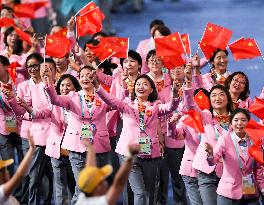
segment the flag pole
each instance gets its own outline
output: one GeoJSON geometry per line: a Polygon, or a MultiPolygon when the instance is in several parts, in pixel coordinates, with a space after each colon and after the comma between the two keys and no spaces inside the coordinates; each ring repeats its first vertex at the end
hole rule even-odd
{"type": "Polygon", "coordinates": [[[97,70],[98,67],[104,62],[115,54],[117,52],[114,52],[106,58],[97,65],[95,69],[97,70]]]}
{"type": "Polygon", "coordinates": [[[183,44],[181,36],[179,32],[177,32],[180,38],[182,46],[183,46],[184,50],[185,57],[186,55],[187,57],[188,63],[190,60],[186,52],[186,50],[184,44],[183,44]]]}
{"type": "Polygon", "coordinates": [[[77,44],[79,44],[79,41],[78,43],[79,39],[77,29],[76,17],[74,17],[75,25],[75,32],[77,44]]]}
{"type": "Polygon", "coordinates": [[[191,47],[189,34],[187,34],[189,43],[190,55],[190,60],[191,58],[191,47]]]}
{"type": "Polygon", "coordinates": [[[127,58],[128,58],[129,46],[129,37],[128,40],[128,45],[127,54],[127,58]]]}
{"type": "Polygon", "coordinates": [[[45,67],[45,63],[46,59],[45,61],[46,51],[46,45],[47,35],[46,33],[44,40],[44,54],[43,59],[44,61],[44,65],[45,67]]]}

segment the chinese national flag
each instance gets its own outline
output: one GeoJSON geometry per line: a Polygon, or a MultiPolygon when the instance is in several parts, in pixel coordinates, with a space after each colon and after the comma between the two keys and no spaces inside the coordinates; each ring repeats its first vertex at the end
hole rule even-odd
{"type": "Polygon", "coordinates": [[[261,99],[256,97],[254,103],[249,107],[249,111],[262,120],[264,119],[264,100],[261,99]]]}
{"type": "Polygon", "coordinates": [[[10,77],[12,80],[15,85],[16,83],[16,71],[17,67],[21,67],[21,65],[17,62],[12,62],[8,67],[7,69],[10,77]]]}
{"type": "Polygon", "coordinates": [[[207,59],[211,59],[210,58],[213,54],[214,51],[218,49],[217,48],[224,50],[225,50],[231,37],[233,32],[232,31],[228,29],[211,23],[207,23],[203,36],[199,44],[202,51],[207,59]]]}
{"type": "Polygon", "coordinates": [[[229,45],[229,47],[233,55],[235,60],[244,59],[249,59],[254,58],[262,55],[258,47],[257,42],[253,39],[249,38],[245,39],[243,38],[241,38],[229,45]]]}
{"type": "Polygon", "coordinates": [[[191,53],[190,45],[189,34],[181,34],[180,37],[181,35],[182,42],[184,46],[185,50],[186,55],[187,54],[191,54],[191,53]]]}
{"type": "Polygon", "coordinates": [[[67,34],[67,28],[65,27],[63,28],[57,32],[56,32],[51,35],[59,37],[66,38],[67,34]]]}
{"type": "Polygon", "coordinates": [[[18,27],[14,27],[17,34],[22,41],[26,41],[29,45],[32,45],[31,40],[31,36],[27,33],[23,31],[18,27]]]}
{"type": "MultiPolygon", "coordinates": [[[[88,3],[85,7],[81,9],[79,13],[81,14],[79,15],[83,15],[88,12],[96,8],[98,6],[92,1],[88,3]]],[[[103,12],[99,9],[100,14],[102,21],[105,17],[105,16],[103,12]]]]}
{"type": "Polygon", "coordinates": [[[248,151],[251,156],[258,162],[263,165],[264,164],[264,160],[263,151],[261,145],[254,145],[248,148],[250,149],[248,151]]]}
{"type": "Polygon", "coordinates": [[[202,122],[201,115],[200,113],[194,110],[189,110],[188,113],[187,111],[188,117],[183,120],[183,123],[187,126],[191,127],[192,128],[196,131],[200,133],[204,133],[205,131],[204,132],[204,127],[202,122]]]}
{"type": "Polygon", "coordinates": [[[102,38],[101,38],[99,43],[97,46],[87,45],[87,47],[101,60],[99,61],[103,61],[106,59],[110,56],[116,57],[119,58],[127,58],[128,46],[128,38],[110,37],[104,37],[102,38]]]}
{"type": "Polygon", "coordinates": [[[161,56],[162,61],[164,65],[167,69],[173,69],[177,67],[179,67],[185,64],[186,63],[182,56],[180,55],[182,54],[177,54],[179,55],[167,56],[161,56]]]}
{"type": "Polygon", "coordinates": [[[47,35],[46,40],[45,51],[48,56],[56,57],[61,58],[62,58],[67,54],[70,52],[71,46],[71,42],[69,39],[65,38],[63,38],[51,35],[47,35]]]}
{"type": "Polygon", "coordinates": [[[264,126],[256,122],[255,120],[251,119],[250,120],[247,125],[245,129],[245,131],[247,134],[251,139],[254,143],[255,145],[259,145],[261,142],[261,138],[264,137],[264,126]]]}
{"type": "Polygon", "coordinates": [[[102,20],[99,8],[97,6],[96,8],[90,11],[89,12],[77,17],[76,18],[77,35],[78,37],[88,35],[92,35],[102,30],[102,20]]]}
{"type": "Polygon", "coordinates": [[[170,34],[170,35],[154,39],[155,43],[156,51],[158,56],[172,56],[178,53],[178,54],[185,53],[184,46],[182,42],[181,36],[180,36],[179,32],[175,32],[177,33],[170,34]]]}
{"type": "Polygon", "coordinates": [[[194,97],[194,99],[196,103],[202,111],[203,110],[205,109],[210,110],[210,101],[208,97],[208,96],[205,95],[201,89],[194,97]]]}
{"type": "Polygon", "coordinates": [[[0,27],[7,27],[15,25],[15,23],[13,19],[4,17],[2,18],[0,18],[0,27]]]}
{"type": "Polygon", "coordinates": [[[35,11],[42,7],[46,6],[48,2],[46,1],[42,1],[38,2],[30,3],[17,4],[14,6],[14,10],[15,16],[21,18],[21,17],[32,18],[32,19],[35,18],[35,11]]]}

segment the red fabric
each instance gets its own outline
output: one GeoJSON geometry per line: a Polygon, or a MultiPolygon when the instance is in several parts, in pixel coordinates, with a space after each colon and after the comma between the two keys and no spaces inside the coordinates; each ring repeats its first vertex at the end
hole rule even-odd
{"type": "Polygon", "coordinates": [[[194,99],[196,103],[199,107],[202,110],[206,109],[210,110],[210,101],[208,97],[208,96],[205,95],[201,89],[194,97],[194,99]]]}
{"type": "Polygon", "coordinates": [[[67,36],[67,28],[65,27],[63,28],[57,32],[56,32],[51,35],[64,38],[67,36]]]}
{"type": "Polygon", "coordinates": [[[21,67],[21,65],[17,62],[13,62],[8,66],[7,70],[11,79],[12,79],[13,83],[16,84],[16,71],[17,67],[21,67]]]}
{"type": "Polygon", "coordinates": [[[257,43],[254,39],[250,38],[244,39],[245,38],[241,38],[229,45],[229,47],[232,53],[235,60],[244,59],[249,59],[254,58],[262,55],[258,47],[257,43]]]}
{"type": "Polygon", "coordinates": [[[102,19],[103,21],[100,10],[98,7],[80,16],[78,16],[77,15],[76,20],[77,36],[79,37],[87,35],[92,35],[102,30],[102,19]]]}
{"type": "Polygon", "coordinates": [[[183,123],[187,126],[191,127],[192,128],[196,131],[200,133],[204,133],[205,132],[204,130],[204,126],[203,126],[201,117],[200,113],[194,110],[190,110],[187,112],[188,116],[188,117],[183,120],[183,123]]]}
{"type": "Polygon", "coordinates": [[[15,23],[13,19],[4,17],[2,18],[0,18],[0,27],[7,27],[15,25],[15,23]]]}
{"type": "Polygon", "coordinates": [[[181,34],[180,37],[181,35],[182,42],[184,46],[185,50],[186,55],[187,54],[191,54],[191,53],[190,45],[189,34],[181,34]]]}
{"type": "Polygon", "coordinates": [[[71,42],[69,39],[65,38],[63,38],[51,35],[48,35],[46,38],[46,42],[45,51],[48,56],[56,57],[61,58],[62,58],[67,54],[70,52],[71,46],[71,42]]]}
{"type": "Polygon", "coordinates": [[[42,1],[38,2],[30,3],[17,4],[13,7],[15,15],[17,17],[33,18],[31,19],[35,18],[35,11],[42,7],[46,6],[48,2],[46,1],[42,1]]]}
{"type": "MultiPolygon", "coordinates": [[[[88,3],[85,7],[81,9],[80,14],[81,15],[83,15],[88,12],[96,8],[98,6],[93,2],[92,1],[88,3]]],[[[103,12],[99,9],[102,21],[104,19],[105,17],[105,16],[103,12]]]]}
{"type": "Polygon", "coordinates": [[[30,45],[32,45],[31,40],[31,36],[27,33],[23,31],[18,27],[14,27],[17,34],[19,36],[21,40],[25,41],[30,45]]]}
{"type": "Polygon", "coordinates": [[[262,144],[261,143],[261,139],[264,135],[264,126],[262,125],[261,125],[254,120],[252,119],[251,118],[247,125],[245,129],[245,131],[247,134],[251,139],[254,143],[256,145],[262,144]]]}
{"type": "Polygon", "coordinates": [[[110,56],[111,56],[119,58],[127,58],[128,46],[128,38],[110,37],[103,37],[102,39],[101,37],[99,44],[96,46],[94,46],[87,44],[87,47],[102,61],[106,59],[110,56]]]}
{"type": "Polygon", "coordinates": [[[232,31],[228,29],[211,23],[207,23],[203,36],[200,42],[199,43],[201,49],[205,56],[207,60],[210,59],[214,52],[218,48],[224,50],[225,50],[231,37],[233,33],[232,31]]]}
{"type": "Polygon", "coordinates": [[[171,56],[183,53],[185,53],[184,48],[181,37],[178,31],[177,33],[170,34],[170,35],[154,39],[156,51],[158,56],[171,56]]]}
{"type": "Polygon", "coordinates": [[[249,111],[262,120],[264,119],[264,100],[261,99],[256,97],[254,103],[249,107],[249,111]]]}
{"type": "Polygon", "coordinates": [[[258,162],[262,164],[264,164],[263,151],[260,145],[258,146],[254,145],[250,147],[249,148],[249,154],[258,162]]]}
{"type": "Polygon", "coordinates": [[[182,54],[177,54],[179,55],[167,56],[161,56],[162,61],[164,65],[167,69],[171,69],[182,66],[183,65],[186,63],[185,61],[181,55],[182,54]]]}

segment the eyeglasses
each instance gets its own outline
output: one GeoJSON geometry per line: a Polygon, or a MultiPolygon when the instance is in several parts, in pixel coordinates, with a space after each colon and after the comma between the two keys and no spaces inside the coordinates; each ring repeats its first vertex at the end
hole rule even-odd
{"type": "Polygon", "coordinates": [[[31,65],[27,65],[27,69],[35,69],[36,70],[40,68],[40,64],[33,64],[31,65]]]}
{"type": "Polygon", "coordinates": [[[245,85],[247,83],[245,81],[241,81],[235,78],[233,78],[232,81],[238,84],[245,85]]]}
{"type": "Polygon", "coordinates": [[[148,63],[155,64],[153,63],[160,64],[162,63],[162,60],[160,59],[150,59],[149,58],[148,63]]]}

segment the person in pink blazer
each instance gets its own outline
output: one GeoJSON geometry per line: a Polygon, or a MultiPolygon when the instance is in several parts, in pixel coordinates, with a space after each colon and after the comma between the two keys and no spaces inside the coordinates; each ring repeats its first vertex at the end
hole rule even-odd
{"type": "MultiPolygon", "coordinates": [[[[93,144],[98,160],[98,166],[101,167],[109,163],[109,153],[111,149],[109,138],[109,135],[106,124],[106,114],[110,107],[102,101],[98,95],[94,92],[94,88],[90,81],[90,78],[93,68],[85,65],[80,71],[80,85],[82,86],[82,90],[78,92],[71,92],[67,95],[57,95],[53,84],[50,83],[46,85],[46,90],[50,97],[51,103],[69,110],[71,114],[68,120],[69,122],[65,132],[64,138],[60,147],[69,151],[69,157],[74,175],[75,181],[77,181],[78,176],[85,163],[85,156],[86,146],[83,144],[82,139],[89,139],[93,144]]],[[[73,205],[76,201],[79,191],[76,185],[75,193],[72,199],[72,203],[73,205]]]]}
{"type": "Polygon", "coordinates": [[[194,75],[193,79],[195,88],[200,88],[200,87],[204,88],[209,91],[215,84],[219,84],[224,85],[226,79],[230,74],[227,69],[228,61],[228,54],[227,50],[225,50],[217,49],[213,54],[209,61],[212,65],[212,67],[210,70],[210,72],[203,75],[201,75],[200,71],[201,67],[199,66],[194,68],[194,75]]]}
{"type": "Polygon", "coordinates": [[[259,205],[259,194],[258,190],[261,190],[262,194],[264,194],[264,189],[263,166],[256,162],[253,157],[251,157],[248,151],[252,143],[250,139],[244,130],[247,124],[250,119],[250,115],[248,111],[244,109],[238,108],[232,113],[230,117],[231,129],[229,133],[223,137],[221,137],[214,148],[207,142],[205,148],[208,154],[208,160],[209,164],[213,165],[220,160],[223,160],[224,167],[222,176],[217,189],[217,205],[245,204],[248,205],[259,205]]]}
{"type": "Polygon", "coordinates": [[[165,25],[163,21],[158,19],[154,19],[150,24],[149,29],[150,35],[151,37],[147,39],[140,41],[138,45],[136,50],[141,56],[143,64],[142,65],[141,74],[145,74],[149,72],[149,69],[146,63],[146,57],[149,51],[156,48],[155,47],[154,40],[152,36],[153,36],[153,31],[157,26],[162,25],[164,26],[165,25]]]}
{"type": "Polygon", "coordinates": [[[235,72],[228,76],[225,82],[225,87],[229,90],[232,100],[233,100],[234,108],[235,109],[239,107],[240,108],[248,109],[253,102],[252,101],[249,96],[250,92],[249,87],[249,82],[248,78],[244,72],[238,71],[239,72],[235,72]]]}
{"type": "Polygon", "coordinates": [[[180,99],[175,99],[178,95],[178,84],[174,84],[173,91],[173,99],[167,104],[162,104],[157,98],[157,92],[154,83],[148,75],[141,75],[136,79],[133,94],[131,98],[126,98],[122,101],[110,95],[100,87],[95,76],[93,82],[95,86],[97,94],[110,106],[114,109],[116,109],[123,114],[123,126],[121,135],[116,148],[117,153],[123,156],[128,156],[127,144],[132,143],[138,143],[141,145],[141,149],[140,153],[136,159],[130,175],[129,180],[134,196],[134,204],[140,205],[143,204],[154,204],[155,181],[161,157],[159,146],[158,132],[157,128],[158,124],[158,117],[171,113],[177,108],[180,99]]]}
{"type": "Polygon", "coordinates": [[[228,91],[225,87],[221,85],[214,85],[210,91],[210,110],[206,109],[202,111],[198,109],[194,102],[192,84],[192,69],[188,67],[188,69],[185,69],[185,78],[186,85],[184,91],[183,90],[184,95],[186,110],[195,109],[200,113],[205,132],[199,134],[201,140],[194,157],[192,167],[198,170],[198,182],[200,194],[204,205],[209,205],[216,204],[217,199],[216,192],[219,180],[222,174],[223,165],[221,161],[214,166],[209,166],[207,162],[207,155],[204,149],[206,142],[210,143],[214,147],[216,144],[218,139],[227,134],[229,127],[229,115],[233,110],[233,105],[231,97],[228,91]]]}

